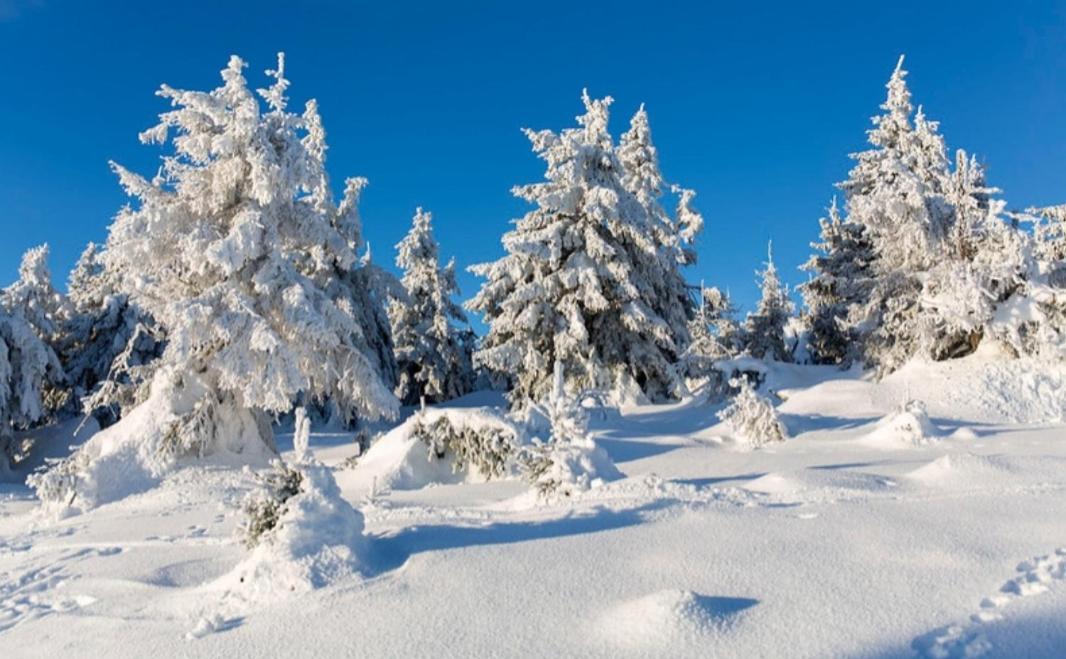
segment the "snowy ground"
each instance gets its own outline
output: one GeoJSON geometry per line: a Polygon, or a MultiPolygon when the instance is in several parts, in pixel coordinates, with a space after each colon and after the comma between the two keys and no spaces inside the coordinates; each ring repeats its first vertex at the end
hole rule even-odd
{"type": "MultiPolygon", "coordinates": [[[[365,573],[343,576],[314,591],[266,598],[247,593],[230,577],[247,552],[234,537],[250,475],[224,466],[184,468],[152,490],[62,520],[44,517],[24,486],[0,488],[0,646],[5,657],[76,656],[913,656],[1056,656],[1066,648],[1066,405],[1061,372],[1045,372],[1027,364],[993,365],[974,359],[947,365],[909,367],[879,385],[825,368],[776,368],[769,383],[786,399],[779,408],[794,438],[755,452],[733,444],[706,404],[636,407],[595,420],[596,437],[627,477],[569,503],[536,506],[520,481],[442,484],[418,489],[389,489],[391,466],[371,461],[335,473],[345,496],[365,513],[371,554],[365,573]],[[934,436],[915,441],[885,418],[907,397],[927,403],[934,436]]],[[[320,460],[337,465],[353,453],[349,435],[317,434],[311,440],[320,460]]]]}

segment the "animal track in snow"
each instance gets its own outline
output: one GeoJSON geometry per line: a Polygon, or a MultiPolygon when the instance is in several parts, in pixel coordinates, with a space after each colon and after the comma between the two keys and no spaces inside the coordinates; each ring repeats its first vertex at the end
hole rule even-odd
{"type": "Polygon", "coordinates": [[[1066,579],[1066,547],[1057,549],[1053,554],[1038,557],[1021,562],[1016,569],[1019,574],[1003,584],[998,593],[985,598],[980,602],[980,610],[972,615],[967,622],[954,624],[939,628],[916,638],[912,643],[912,647],[920,656],[938,659],[968,658],[980,656],[991,650],[992,646],[983,633],[983,626],[1002,619],[1001,610],[1017,599],[1045,593],[1054,581],[1066,579]]]}

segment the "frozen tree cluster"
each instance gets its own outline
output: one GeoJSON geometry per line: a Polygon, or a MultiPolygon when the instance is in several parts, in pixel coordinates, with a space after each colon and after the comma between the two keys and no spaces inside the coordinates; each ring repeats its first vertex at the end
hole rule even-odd
{"type": "Polygon", "coordinates": [[[577,118],[579,126],[558,132],[526,130],[534,151],[547,165],[544,182],[515,187],[513,194],[535,206],[503,238],[504,258],[471,269],[487,280],[467,307],[483,315],[490,329],[475,353],[475,362],[510,380],[512,401],[519,407],[546,397],[551,391],[555,361],[564,363],[568,390],[618,388],[632,382],[653,400],[675,396],[681,390],[678,364],[690,340],[688,326],[694,306],[677,269],[694,258],[689,247],[703,222],[692,206],[692,191],[680,191],[678,210],[672,217],[660,206],[664,188],[644,110],[638,112],[620,145],[616,145],[607,128],[611,98],[595,99],[584,93],[585,113],[577,118]]]}
{"type": "Polygon", "coordinates": [[[545,168],[543,179],[511,190],[529,208],[502,237],[503,257],[470,269],[484,281],[472,299],[461,305],[455,262],[443,259],[430,213],[418,207],[406,236],[396,245],[397,277],[373,262],[358,204],[368,181],[350,177],[334,190],[326,169],[327,135],[315,100],[291,110],[283,55],[262,89],[250,87],[241,58],[232,57],[214,91],[158,90],[171,107],[139,138],[163,149],[161,169],[150,178],[111,164],[131,201],[114,218],[105,244],[87,246],[62,293],[52,285],[46,245],[27,251],[17,281],[0,294],[0,465],[5,471],[24,463],[38,427],[80,415],[93,415],[103,429],[70,456],[29,479],[42,499],[90,506],[117,496],[119,482],[153,483],[182,460],[222,453],[265,466],[275,454],[272,425],[295,411],[299,465],[277,468],[253,511],[252,541],[270,534],[315,467],[308,448],[311,419],[331,418],[370,437],[369,424],[419,406],[412,428],[431,456],[488,479],[520,472],[544,499],[571,496],[619,475],[592,438],[583,401],[667,401],[698,392],[733,398],[720,416],[739,438],[758,446],[788,435],[770,400],[756,390],[783,361],[865,367],[882,377],[913,359],[945,360],[972,354],[984,341],[995,341],[1012,353],[1061,359],[1066,352],[1066,205],[1012,212],[986,177],[985,164],[962,149],[950,154],[938,123],[913,103],[902,58],[888,81],[886,99],[821,225],[803,284],[791,289],[770,254],[758,274],[759,302],[741,318],[727,291],[685,281],[703,225],[693,191],[666,181],[645,108],[641,105],[617,140],[608,127],[613,100],[582,94],[583,111],[572,128],[524,131],[545,168]],[[507,389],[514,417],[470,420],[432,406],[472,393],[483,380],[507,389]],[[482,315],[488,333],[476,338],[465,312],[482,315]],[[517,420],[539,414],[549,423],[536,431],[517,420]]]}
{"type": "Polygon", "coordinates": [[[1013,298],[1025,295],[1026,280],[1033,271],[1028,235],[1018,230],[1005,214],[1005,202],[994,197],[998,191],[986,183],[983,165],[960,149],[951,163],[938,123],[927,118],[921,106],[914,110],[901,58],[887,85],[887,98],[868,135],[870,148],[853,156],[856,162],[847,180],[839,185],[845,196],[844,217],[834,202],[821,226],[821,242],[814,245],[819,252],[805,265],[812,277],[802,288],[808,314],[810,351],[816,362],[847,364],[858,361],[883,373],[894,370],[914,356],[945,359],[971,354],[984,337],[1004,334],[997,311],[1015,304],[1013,298]]]}

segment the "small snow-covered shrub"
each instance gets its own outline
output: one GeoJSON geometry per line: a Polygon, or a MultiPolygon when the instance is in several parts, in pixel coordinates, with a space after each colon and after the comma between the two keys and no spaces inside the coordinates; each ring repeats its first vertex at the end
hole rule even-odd
{"type": "Polygon", "coordinates": [[[535,440],[531,446],[525,447],[517,458],[518,464],[524,478],[535,490],[540,498],[547,499],[558,497],[566,498],[602,485],[606,481],[618,479],[621,475],[605,451],[588,438],[567,442],[542,442],[535,440]]]}
{"type": "Polygon", "coordinates": [[[730,385],[740,389],[731,405],[718,413],[718,418],[729,425],[737,437],[745,440],[753,447],[758,448],[770,442],[783,441],[787,436],[786,428],[779,418],[775,408],[770,400],[756,392],[746,378],[737,378],[730,381],[730,385]]]}
{"type": "Polygon", "coordinates": [[[925,404],[919,400],[909,399],[902,402],[897,409],[878,422],[876,429],[867,436],[867,440],[877,443],[881,443],[890,446],[901,444],[923,445],[937,440],[942,434],[931,422],[925,404]]]}
{"type": "Polygon", "coordinates": [[[546,405],[551,434],[547,443],[534,439],[533,444],[522,449],[517,459],[520,471],[542,499],[566,497],[600,486],[603,482],[621,477],[620,473],[604,450],[596,445],[588,431],[588,414],[576,398],[565,395],[562,363],[556,361],[553,393],[546,405]]]}
{"type": "Polygon", "coordinates": [[[263,536],[276,528],[279,519],[287,510],[285,504],[294,496],[299,494],[303,480],[302,472],[276,459],[272,464],[272,470],[264,475],[256,475],[262,488],[259,492],[248,497],[243,507],[246,518],[242,530],[244,544],[250,549],[258,545],[263,536]]]}
{"type": "Polygon", "coordinates": [[[430,460],[451,459],[453,472],[473,469],[486,479],[503,477],[507,472],[510,462],[516,451],[518,443],[516,433],[502,425],[476,425],[461,423],[454,423],[448,415],[444,414],[431,418],[418,418],[411,433],[427,446],[430,460]]]}
{"type": "MultiPolygon", "coordinates": [[[[291,467],[282,465],[266,478],[274,490],[267,504],[256,508],[262,527],[249,556],[225,579],[237,581],[228,585],[250,599],[272,600],[294,592],[306,592],[352,576],[364,570],[365,544],[363,516],[342,495],[330,468],[308,456],[291,467]]],[[[246,526],[246,538],[250,539],[251,526],[246,526]]]]}

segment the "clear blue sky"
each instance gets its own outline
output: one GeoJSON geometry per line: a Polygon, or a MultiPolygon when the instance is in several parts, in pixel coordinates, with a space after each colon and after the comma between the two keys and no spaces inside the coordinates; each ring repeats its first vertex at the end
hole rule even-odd
{"type": "MultiPolygon", "coordinates": [[[[156,172],[160,150],[136,142],[166,105],[152,93],[164,82],[177,87],[211,90],[231,52],[250,61],[249,79],[260,85],[278,50],[286,51],[293,102],[317,97],[329,133],[331,174],[336,185],[352,174],[370,178],[362,207],[366,231],[378,260],[389,262],[417,204],[433,211],[443,254],[455,256],[462,267],[500,255],[499,235],[527,208],[508,193],[512,185],[539,180],[544,170],[519,129],[569,127],[580,110],[580,89],[616,98],[612,124],[617,135],[641,102],[647,104],[666,177],[696,189],[707,227],[698,244],[700,262],[687,276],[728,288],[747,307],[757,295],[753,274],[771,237],[782,272],[793,285],[805,277],[795,269],[806,259],[822,211],[850,166],[847,154],[860,148],[899,53],[906,53],[912,91],[931,117],[940,120],[950,148],[964,147],[978,154],[1013,208],[1066,201],[1066,4],[1051,2],[728,3],[566,2],[507,3],[309,2],[61,2],[57,0],[0,0],[0,281],[13,281],[21,252],[46,240],[53,247],[52,268],[60,284],[87,240],[103,241],[112,215],[126,200],[106,163],[111,158],[147,175],[156,172]]],[[[473,294],[478,280],[463,274],[463,297],[473,294]]]]}

